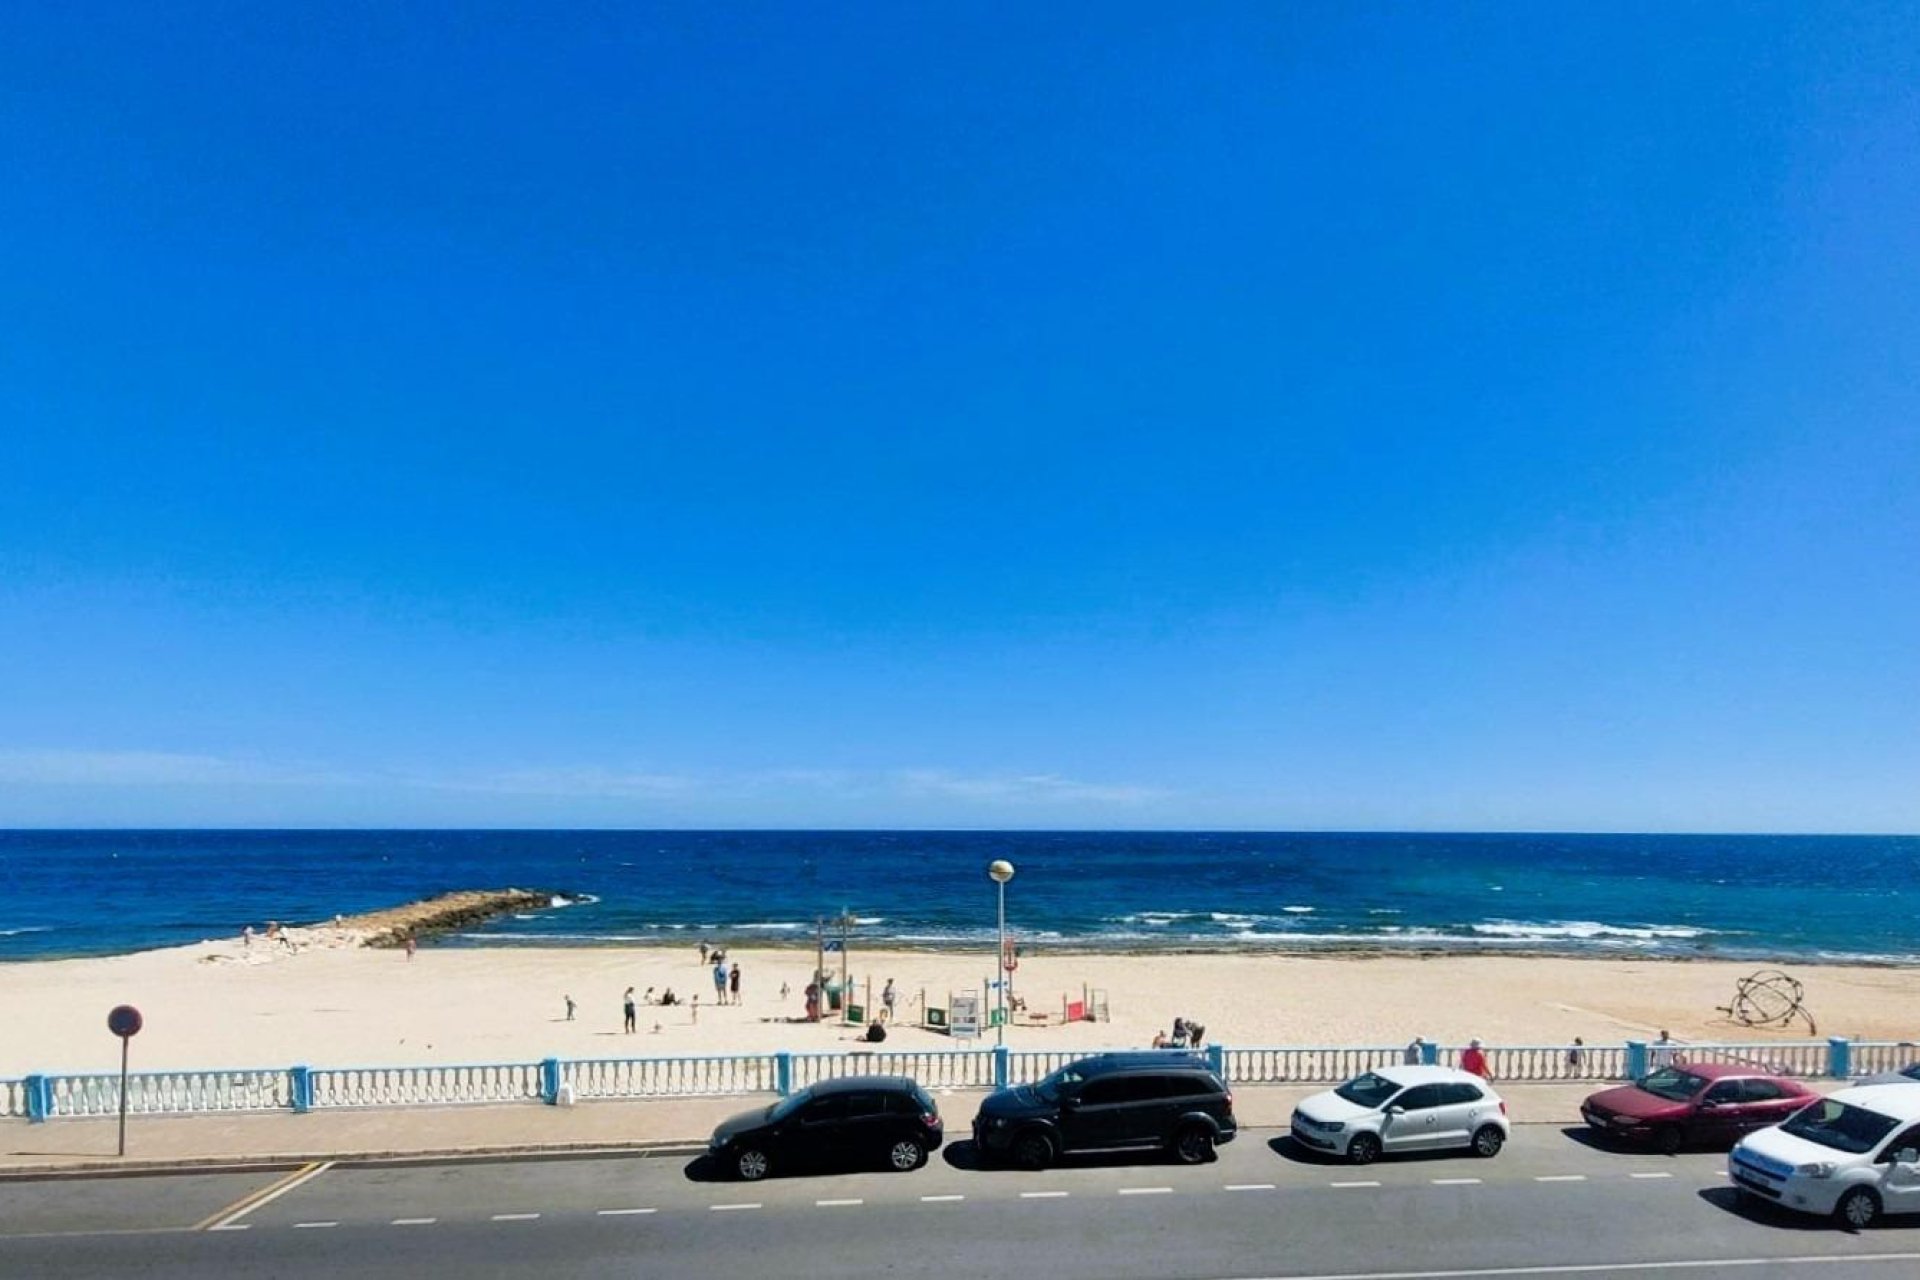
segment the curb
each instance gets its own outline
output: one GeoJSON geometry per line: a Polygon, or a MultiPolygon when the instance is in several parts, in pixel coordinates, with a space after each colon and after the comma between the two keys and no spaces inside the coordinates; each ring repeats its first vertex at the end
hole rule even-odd
{"type": "Polygon", "coordinates": [[[681,1139],[620,1144],[594,1143],[502,1145],[498,1146],[290,1154],[201,1156],[160,1159],[124,1160],[119,1158],[13,1166],[0,1169],[0,1182],[135,1177],[182,1173],[259,1173],[284,1171],[317,1162],[330,1162],[337,1166],[405,1167],[503,1159],[558,1160],[627,1157],[651,1158],[705,1154],[707,1143],[681,1139]]]}

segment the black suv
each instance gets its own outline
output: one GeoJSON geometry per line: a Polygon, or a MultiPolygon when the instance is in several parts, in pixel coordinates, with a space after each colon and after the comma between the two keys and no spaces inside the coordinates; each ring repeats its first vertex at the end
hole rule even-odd
{"type": "Polygon", "coordinates": [[[1215,1145],[1232,1140],[1237,1131],[1230,1090],[1199,1055],[1154,1052],[1104,1054],[1072,1062],[1035,1084],[997,1090],[984,1101],[972,1126],[976,1146],[986,1157],[1005,1155],[1024,1168],[1041,1169],[1062,1155],[1083,1151],[1140,1148],[1166,1149],[1185,1164],[1211,1159],[1215,1145]]]}
{"type": "Polygon", "coordinates": [[[910,1077],[862,1076],[822,1082],[796,1092],[776,1104],[734,1116],[716,1127],[709,1144],[709,1155],[727,1171],[749,1182],[763,1178],[776,1168],[833,1163],[879,1163],[902,1172],[918,1169],[942,1143],[943,1127],[934,1099],[910,1077]]]}

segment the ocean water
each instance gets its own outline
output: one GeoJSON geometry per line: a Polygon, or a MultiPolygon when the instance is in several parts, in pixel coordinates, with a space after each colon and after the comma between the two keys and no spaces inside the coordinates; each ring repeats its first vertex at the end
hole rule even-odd
{"type": "Polygon", "coordinates": [[[479,946],[727,942],[811,944],[817,919],[849,914],[867,945],[944,946],[985,943],[995,935],[995,888],[984,872],[990,859],[1008,858],[1018,870],[1006,893],[1009,929],[1028,948],[1424,949],[1920,962],[1920,837],[1431,834],[407,831],[0,831],[0,959],[117,953],[236,934],[244,923],[311,922],[464,888],[522,887],[552,891],[554,908],[511,916],[433,944],[479,946]]]}

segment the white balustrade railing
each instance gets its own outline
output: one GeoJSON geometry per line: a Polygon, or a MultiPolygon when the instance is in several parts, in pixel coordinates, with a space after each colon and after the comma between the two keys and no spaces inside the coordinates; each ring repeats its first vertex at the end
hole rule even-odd
{"type": "Polygon", "coordinates": [[[355,1068],[316,1068],[311,1071],[311,1108],[323,1108],[500,1103],[543,1100],[542,1069],[539,1063],[469,1064],[465,1065],[355,1068]]]}
{"type": "Polygon", "coordinates": [[[797,1089],[826,1080],[862,1075],[888,1075],[909,1076],[928,1089],[989,1088],[994,1085],[994,1055],[990,1050],[889,1051],[857,1052],[845,1054],[791,1054],[792,1072],[790,1088],[797,1089]]]}
{"type": "Polygon", "coordinates": [[[1920,1046],[1910,1041],[1856,1041],[1851,1044],[1850,1075],[1857,1076],[1900,1070],[1920,1060],[1920,1046]]]}
{"type": "Polygon", "coordinates": [[[0,1079],[0,1118],[23,1118],[29,1115],[26,1081],[16,1079],[0,1079]]]}
{"type": "Polygon", "coordinates": [[[1229,1047],[1224,1049],[1226,1080],[1236,1084],[1334,1083],[1348,1079],[1365,1071],[1402,1062],[1403,1049],[1393,1047],[1229,1047]]]}
{"type": "Polygon", "coordinates": [[[1829,1075],[1830,1047],[1824,1040],[1793,1042],[1762,1042],[1738,1044],[1675,1044],[1669,1049],[1649,1044],[1649,1067],[1659,1067],[1663,1053],[1670,1052],[1673,1064],[1706,1063],[1730,1064],[1776,1075],[1803,1078],[1819,1078],[1829,1075]]]}
{"type": "MultiPolygon", "coordinates": [[[[1623,1046],[1562,1044],[1531,1046],[1484,1046],[1489,1077],[1496,1082],[1605,1081],[1625,1079],[1627,1074],[1627,1049],[1623,1046]]],[[[1458,1067],[1464,1050],[1459,1047],[1443,1047],[1436,1052],[1436,1061],[1441,1065],[1458,1067]]]]}
{"type": "Polygon", "coordinates": [[[581,1100],[600,1099],[709,1096],[777,1091],[777,1068],[775,1054],[677,1058],[571,1060],[560,1063],[560,1084],[572,1089],[574,1097],[581,1100]]]}
{"type": "MultiPolygon", "coordinates": [[[[126,1101],[128,1114],[147,1115],[274,1111],[287,1109],[291,1104],[289,1077],[285,1070],[240,1070],[232,1071],[171,1071],[134,1073],[127,1078],[126,1101]]],[[[120,1108],[120,1075],[103,1073],[49,1077],[47,1081],[53,1116],[101,1116],[117,1114],[120,1108]]]]}

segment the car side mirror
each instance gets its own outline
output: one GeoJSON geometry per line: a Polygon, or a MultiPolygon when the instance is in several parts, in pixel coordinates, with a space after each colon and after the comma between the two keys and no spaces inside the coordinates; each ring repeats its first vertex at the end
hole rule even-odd
{"type": "Polygon", "coordinates": [[[1920,1150],[1912,1147],[1907,1147],[1895,1152],[1893,1159],[1897,1164],[1920,1164],[1920,1150]]]}
{"type": "Polygon", "coordinates": [[[1383,1114],[1390,1116],[1396,1116],[1404,1114],[1406,1109],[1402,1104],[1391,1104],[1384,1108],[1383,1114]]]}
{"type": "Polygon", "coordinates": [[[1060,1098],[1060,1103],[1063,1108],[1074,1108],[1080,1106],[1081,1098],[1077,1093],[1063,1093],[1060,1098]]]}

